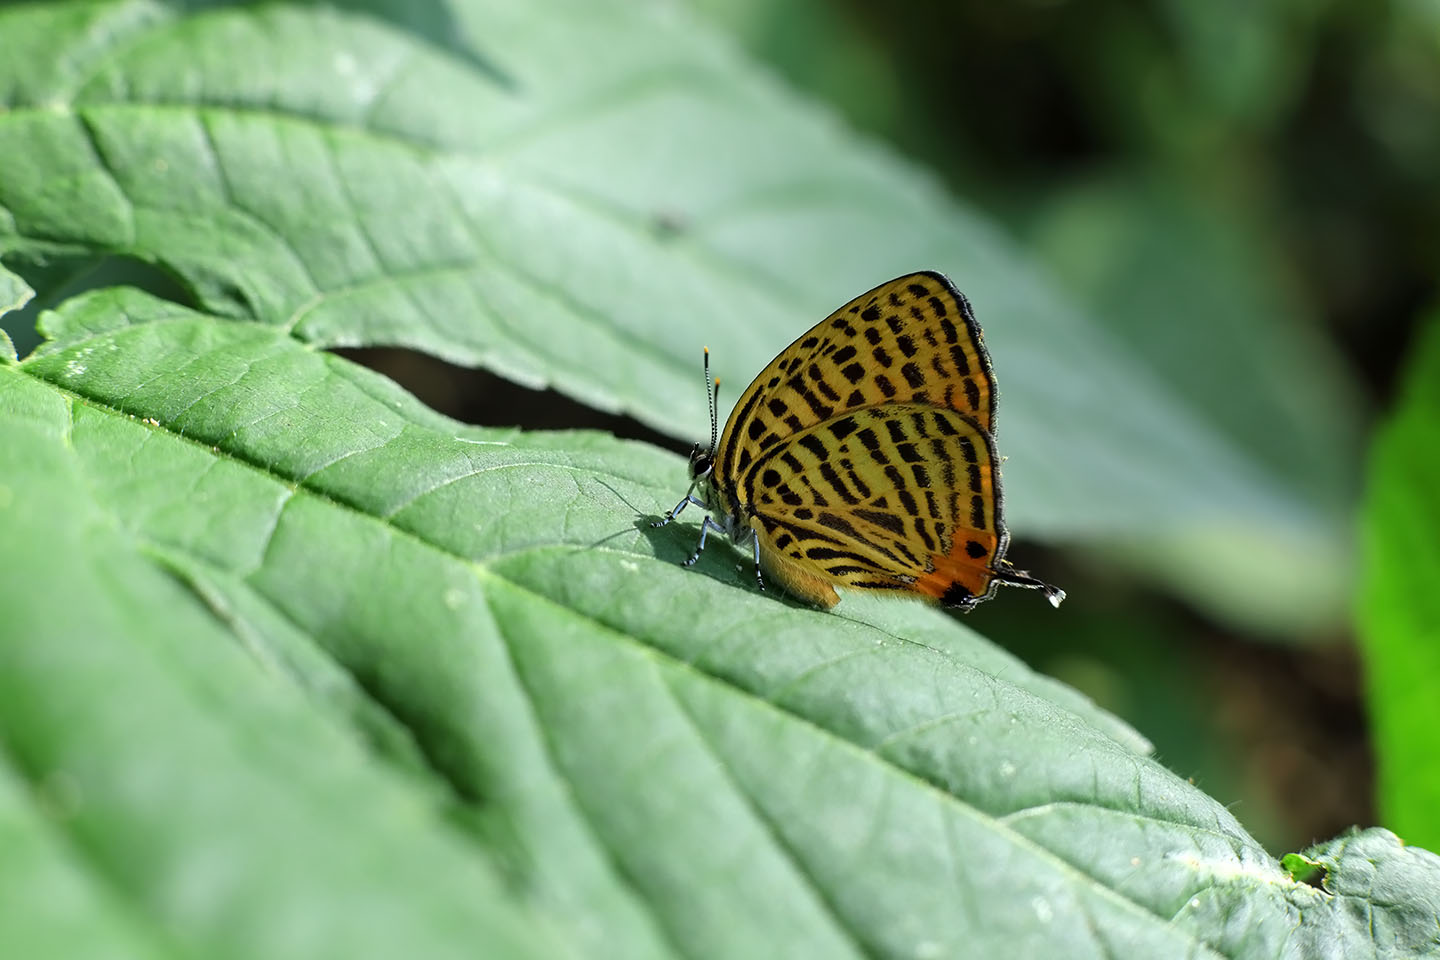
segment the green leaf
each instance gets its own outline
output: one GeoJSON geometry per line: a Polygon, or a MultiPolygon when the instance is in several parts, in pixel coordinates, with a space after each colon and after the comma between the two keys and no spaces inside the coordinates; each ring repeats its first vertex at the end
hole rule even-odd
{"type": "Polygon", "coordinates": [[[92,941],[137,956],[435,956],[816,957],[997,955],[1303,957],[1324,949],[1385,957],[1434,934],[1422,911],[1440,892],[1432,855],[1391,844],[1363,861],[1401,868],[1406,884],[1365,897],[1350,839],[1322,857],[1343,900],[1292,880],[1217,802],[1136,751],[1144,744],[1115,720],[928,606],[848,599],[827,614],[756,592],[743,556],[717,547],[693,571],[680,567],[695,529],[646,525],[684,486],[680,458],[594,433],[532,434],[461,427],[428,411],[388,381],[268,325],[225,323],[134,291],[116,290],[79,297],[43,319],[53,342],[19,365],[0,368],[0,756],[0,821],[24,856],[0,858],[0,890],[43,878],[83,915],[71,930],[0,924],[0,953],[36,956],[92,941]]]}
{"type": "MultiPolygon", "coordinates": [[[[404,4],[369,3],[362,11],[283,3],[231,8],[120,0],[26,5],[0,11],[0,29],[16,53],[0,60],[0,152],[10,160],[0,191],[0,253],[16,261],[95,252],[133,256],[171,272],[205,310],[287,330],[314,346],[402,344],[562,391],[599,408],[623,411],[679,437],[703,433],[706,403],[696,367],[706,342],[726,383],[742,385],[790,340],[831,309],[877,282],[918,267],[945,269],[976,304],[1005,391],[999,420],[1012,524],[1019,533],[1063,541],[1148,546],[1185,583],[1226,557],[1271,556],[1244,578],[1253,595],[1332,596],[1340,529],[1205,417],[1145,361],[1063,301],[991,223],[946,195],[929,176],[839,127],[828,114],[789,95],[690,15],[670,5],[558,0],[520,5],[473,0],[444,7],[455,22],[416,27],[404,4]]],[[[1203,602],[1224,601],[1222,583],[1203,602]]]]}
{"type": "Polygon", "coordinates": [[[1369,483],[1362,519],[1364,542],[1363,581],[1358,623],[1366,666],[1369,705],[1377,756],[1379,805],[1389,824],[1410,842],[1440,846],[1440,732],[1435,725],[1435,691],[1440,688],[1440,550],[1440,386],[1440,318],[1433,318],[1412,355],[1401,402],[1376,439],[1370,455],[1369,483]]]}
{"type": "MultiPolygon", "coordinates": [[[[1361,916],[1369,914],[1375,902],[1390,902],[1394,908],[1375,913],[1371,933],[1376,943],[1386,945],[1382,955],[1432,958],[1440,955],[1440,936],[1436,930],[1436,917],[1440,915],[1440,897],[1436,890],[1440,880],[1440,857],[1426,850],[1406,844],[1392,832],[1378,828],[1352,832],[1309,848],[1302,858],[1316,862],[1326,871],[1325,890],[1334,897],[1325,902],[1333,909],[1361,916]]],[[[1340,941],[1328,947],[1336,957],[1356,955],[1350,943],[1340,941]]],[[[1317,955],[1323,955],[1316,943],[1317,955]]]]}

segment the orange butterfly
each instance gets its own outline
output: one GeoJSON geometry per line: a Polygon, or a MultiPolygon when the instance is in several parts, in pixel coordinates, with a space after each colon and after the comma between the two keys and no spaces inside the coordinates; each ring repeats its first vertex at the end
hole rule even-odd
{"type": "Polygon", "coordinates": [[[1057,607],[1066,593],[1029,575],[1004,559],[1009,537],[1003,522],[1001,484],[993,436],[996,394],[991,364],[969,304],[944,275],[926,271],[898,277],[847,303],[780,353],[745,390],[716,445],[718,382],[711,388],[707,349],[705,371],[712,430],[708,450],[697,444],[690,456],[690,486],[685,497],[655,526],[664,526],[691,504],[712,512],[703,519],[700,541],[687,566],[697,561],[710,531],[725,533],[736,545],[753,547],[758,585],[764,590],[762,570],[804,600],[829,608],[839,600],[833,585],[913,594],[967,611],[1005,585],[1039,589],[1057,607]]]}

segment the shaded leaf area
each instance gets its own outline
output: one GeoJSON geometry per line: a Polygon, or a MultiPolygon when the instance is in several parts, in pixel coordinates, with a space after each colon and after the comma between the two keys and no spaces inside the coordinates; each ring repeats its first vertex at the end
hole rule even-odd
{"type": "Polygon", "coordinates": [[[1440,319],[1432,320],[1413,356],[1401,403],[1379,434],[1371,451],[1368,488],[1362,523],[1365,543],[1363,588],[1358,623],[1366,665],[1369,706],[1377,755],[1378,800],[1386,822],[1409,842],[1440,845],[1440,733],[1435,724],[1435,690],[1440,687],[1440,564],[1440,319]]]}
{"type": "MultiPolygon", "coordinates": [[[[0,319],[7,313],[20,309],[33,298],[33,290],[19,277],[0,264],[0,319]]],[[[0,327],[0,363],[17,360],[17,353],[14,344],[4,327],[0,327]]]]}
{"type": "Polygon", "coordinates": [[[857,138],[824,113],[788,94],[678,7],[575,0],[452,5],[467,57],[375,15],[384,3],[344,9],[278,5],[185,12],[182,5],[134,1],[27,6],[0,13],[0,28],[24,54],[0,65],[0,150],[13,159],[0,190],[0,252],[17,261],[106,251],[155,263],[175,275],[206,310],[284,328],[316,346],[402,344],[563,392],[685,438],[704,431],[705,401],[697,370],[701,344],[708,344],[725,382],[741,386],[783,346],[834,307],[878,282],[919,267],[944,269],[975,302],[999,371],[1011,522],[1022,535],[1155,545],[1147,570],[1189,584],[1211,604],[1229,582],[1194,573],[1264,548],[1275,560],[1249,571],[1258,594],[1272,584],[1296,618],[1312,603],[1330,610],[1343,527],[1290,475],[1279,475],[1122,341],[1065,304],[990,222],[947,196],[927,175],[857,138]]]}
{"type": "MultiPolygon", "coordinates": [[[[830,615],[754,592],[744,558],[717,545],[694,571],[678,567],[695,531],[682,523],[654,532],[643,521],[672,500],[685,475],[678,457],[592,433],[533,434],[462,427],[428,412],[388,381],[265,325],[221,323],[136,292],[110,291],[73,301],[43,321],[52,342],[22,364],[0,366],[0,542],[26,546],[1,552],[0,829],[18,835],[24,860],[3,860],[0,884],[41,876],[85,917],[63,936],[115,944],[115,954],[291,957],[427,955],[694,957],[892,957],[1063,953],[1072,957],[1305,956],[1322,944],[1393,955],[1370,934],[1375,913],[1419,939],[1415,909],[1438,883],[1341,911],[1318,889],[1292,881],[1218,803],[1141,754],[1143,741],[1072,692],[1039,676],[938,611],[915,604],[848,599],[830,615]]],[[[6,937],[58,937],[38,912],[6,937]]]]}

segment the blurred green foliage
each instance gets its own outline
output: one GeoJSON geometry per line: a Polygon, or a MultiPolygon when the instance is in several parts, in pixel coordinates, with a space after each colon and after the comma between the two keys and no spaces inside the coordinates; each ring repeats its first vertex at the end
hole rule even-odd
{"type": "Polygon", "coordinates": [[[1366,655],[1369,702],[1377,747],[1379,808],[1386,822],[1409,843],[1440,847],[1440,729],[1436,693],[1440,688],[1440,501],[1440,319],[1438,315],[1430,324],[1405,379],[1404,395],[1395,414],[1376,440],[1364,517],[1366,572],[1359,622],[1366,655]]]}

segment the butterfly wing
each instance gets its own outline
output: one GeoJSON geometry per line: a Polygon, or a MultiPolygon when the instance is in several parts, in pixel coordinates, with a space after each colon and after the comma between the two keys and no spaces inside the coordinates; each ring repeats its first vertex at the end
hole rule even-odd
{"type": "Polygon", "coordinates": [[[736,496],[749,514],[772,573],[806,597],[828,606],[836,601],[827,584],[918,593],[950,605],[967,607],[992,595],[1007,565],[1002,561],[1007,544],[992,440],[971,417],[949,409],[915,404],[893,403],[851,411],[812,426],[769,446],[737,480],[736,496]]]}
{"type": "Polygon", "coordinates": [[[715,470],[722,478],[746,473],[763,453],[783,440],[846,411],[883,404],[923,404],[952,410],[969,418],[981,433],[992,433],[996,392],[990,361],[967,299],[940,273],[920,271],[886,282],[844,305],[785,349],[759,374],[738,401],[716,449],[715,470]]]}

